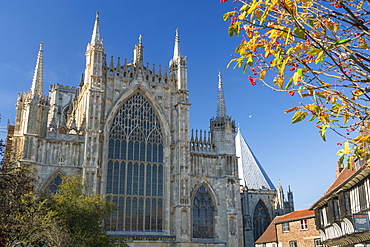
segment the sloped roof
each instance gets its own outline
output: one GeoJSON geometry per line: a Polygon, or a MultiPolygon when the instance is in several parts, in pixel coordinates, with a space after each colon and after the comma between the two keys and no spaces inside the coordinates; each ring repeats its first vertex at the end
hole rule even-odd
{"type": "Polygon", "coordinates": [[[278,220],[284,216],[276,216],[264,232],[255,243],[261,243],[259,244],[266,243],[277,242],[277,237],[275,223],[278,220]]]}
{"type": "Polygon", "coordinates": [[[275,224],[279,224],[280,223],[294,221],[302,219],[314,217],[315,215],[315,214],[314,210],[308,209],[304,209],[302,210],[298,210],[282,216],[275,222],[275,224]]]}
{"type": "Polygon", "coordinates": [[[356,169],[350,169],[344,168],[340,173],[339,175],[334,181],[325,193],[324,195],[328,194],[329,193],[333,190],[340,185],[350,177],[356,172],[356,169]]]}
{"type": "MultiPolygon", "coordinates": [[[[324,205],[326,202],[325,198],[326,198],[330,197],[332,193],[340,188],[350,180],[352,179],[350,178],[357,175],[361,176],[361,170],[343,168],[342,170],[331,185],[320,199],[317,200],[311,207],[311,209],[315,209],[316,207],[324,205]]],[[[368,171],[363,171],[366,172],[368,171]]]]}
{"type": "Polygon", "coordinates": [[[238,129],[238,132],[235,138],[236,146],[236,155],[239,157],[238,162],[239,176],[241,179],[241,185],[244,185],[251,189],[276,189],[261,165],[249,147],[242,135],[240,129],[238,129]]]}

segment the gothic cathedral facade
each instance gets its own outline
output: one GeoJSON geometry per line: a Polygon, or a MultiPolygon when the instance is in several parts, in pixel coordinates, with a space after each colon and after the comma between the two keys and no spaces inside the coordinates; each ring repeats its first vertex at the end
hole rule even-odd
{"type": "Polygon", "coordinates": [[[219,74],[217,115],[210,120],[210,132],[197,131],[193,134],[190,130],[187,67],[186,57],[181,55],[177,31],[173,56],[165,70],[143,63],[144,49],[141,36],[134,49],[133,62],[107,60],[100,34],[99,18],[97,13],[91,40],[86,49],[86,67],[78,87],[55,84],[50,87],[48,96],[43,95],[43,51],[41,43],[32,83],[31,90],[18,96],[15,127],[10,135],[13,156],[23,164],[29,164],[37,170],[41,189],[55,191],[64,175],[82,175],[87,185],[88,193],[110,194],[109,199],[116,203],[117,209],[105,223],[109,234],[126,237],[129,246],[243,246],[243,228],[239,180],[235,141],[235,123],[226,113],[221,76],[219,74]]]}

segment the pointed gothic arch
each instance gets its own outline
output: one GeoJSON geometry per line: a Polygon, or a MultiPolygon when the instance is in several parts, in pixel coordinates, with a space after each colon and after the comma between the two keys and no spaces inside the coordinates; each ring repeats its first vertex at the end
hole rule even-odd
{"type": "Polygon", "coordinates": [[[193,231],[192,232],[193,238],[215,238],[215,216],[216,206],[215,208],[216,203],[214,191],[212,190],[210,185],[207,182],[203,181],[197,185],[192,196],[192,227],[193,231]]]}
{"type": "MultiPolygon", "coordinates": [[[[145,97],[151,105],[156,113],[159,121],[163,130],[169,130],[169,126],[168,119],[164,111],[160,106],[159,102],[147,88],[139,84],[131,87],[126,91],[120,95],[119,99],[116,100],[107,115],[107,118],[104,130],[104,133],[109,133],[112,122],[116,114],[123,104],[134,95],[139,93],[145,97]]],[[[169,145],[170,141],[167,131],[164,131],[163,135],[164,137],[164,141],[165,145],[169,145]]]]}
{"type": "Polygon", "coordinates": [[[44,182],[41,187],[41,190],[49,192],[54,193],[56,192],[57,188],[62,182],[62,177],[66,176],[66,172],[61,168],[57,168],[56,170],[52,172],[44,182]]]}
{"type": "Polygon", "coordinates": [[[165,140],[164,129],[157,110],[154,105],[142,90],[135,90],[128,94],[124,101],[122,97],[112,109],[110,114],[110,118],[107,122],[107,145],[108,149],[105,155],[105,184],[103,193],[113,195],[109,198],[117,205],[117,209],[106,222],[106,228],[111,230],[130,231],[161,231],[164,229],[163,224],[164,199],[165,195],[164,187],[165,175],[165,140]]]}
{"type": "Polygon", "coordinates": [[[271,221],[267,207],[266,207],[264,202],[260,199],[257,203],[254,209],[253,214],[253,225],[254,241],[256,241],[262,234],[267,228],[271,221]]]}

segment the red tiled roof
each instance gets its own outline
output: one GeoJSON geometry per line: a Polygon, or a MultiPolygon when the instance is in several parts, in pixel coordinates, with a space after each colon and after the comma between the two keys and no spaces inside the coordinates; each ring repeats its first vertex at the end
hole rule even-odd
{"type": "Polygon", "coordinates": [[[304,210],[298,210],[282,216],[279,220],[274,223],[277,224],[283,222],[298,220],[299,219],[310,218],[315,216],[314,210],[306,209],[302,209],[304,210]]]}
{"type": "Polygon", "coordinates": [[[356,169],[350,169],[344,168],[339,175],[328,189],[325,193],[324,195],[328,194],[329,193],[346,180],[356,172],[356,169]]]}
{"type": "Polygon", "coordinates": [[[275,221],[276,221],[282,217],[284,216],[276,216],[272,222],[270,224],[265,231],[255,243],[266,243],[277,242],[277,238],[275,225],[275,221]]]}

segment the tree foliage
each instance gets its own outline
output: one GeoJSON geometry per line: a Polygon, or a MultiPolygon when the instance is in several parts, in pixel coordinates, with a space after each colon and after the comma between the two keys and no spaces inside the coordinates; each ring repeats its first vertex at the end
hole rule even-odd
{"type": "Polygon", "coordinates": [[[35,246],[72,247],[79,246],[83,247],[118,246],[127,246],[122,239],[107,236],[102,226],[105,218],[111,213],[115,205],[99,195],[88,195],[84,193],[84,186],[81,177],[63,177],[63,184],[58,187],[58,191],[54,194],[46,193],[35,193],[36,182],[33,170],[29,167],[6,159],[0,169],[0,246],[35,246]]]}
{"type": "Polygon", "coordinates": [[[296,123],[306,118],[312,121],[316,121],[321,137],[325,140],[326,129],[331,129],[343,137],[343,141],[336,144],[346,146],[338,152],[341,161],[347,156],[348,165],[355,158],[369,160],[370,156],[368,145],[370,141],[370,136],[368,132],[369,124],[370,61],[369,50],[369,1],[363,0],[242,0],[233,2],[240,5],[224,15],[224,20],[230,20],[229,35],[241,35],[243,38],[235,51],[237,55],[230,61],[237,67],[242,67],[244,72],[250,71],[249,81],[253,85],[260,82],[276,91],[286,92],[291,95],[297,94],[306,100],[284,112],[294,112],[291,122],[296,123]]]}
{"type": "Polygon", "coordinates": [[[72,246],[90,247],[111,246],[115,244],[119,244],[123,245],[123,243],[118,243],[119,239],[112,238],[106,235],[106,233],[102,227],[104,219],[110,215],[115,206],[112,202],[106,200],[103,196],[94,194],[89,195],[84,193],[84,185],[82,179],[79,177],[64,177],[62,185],[58,186],[58,191],[50,199],[50,205],[53,211],[55,211],[57,216],[64,224],[70,233],[72,241],[72,246]]]}
{"type": "Polygon", "coordinates": [[[57,247],[68,246],[69,239],[69,235],[63,227],[53,211],[49,210],[47,206],[47,200],[40,197],[37,194],[33,193],[35,180],[31,168],[26,166],[21,166],[16,162],[5,160],[0,170],[0,246],[53,246],[57,247]]]}

